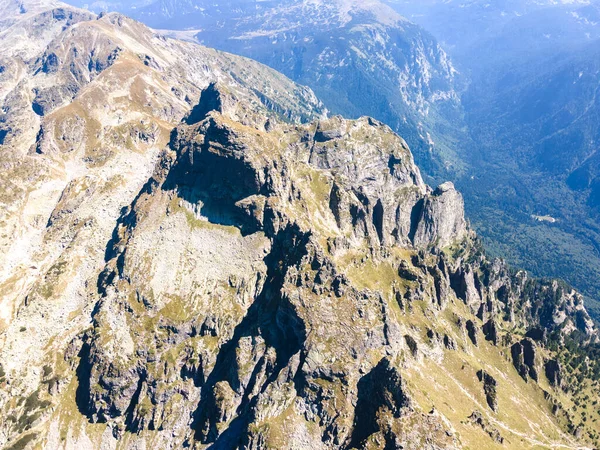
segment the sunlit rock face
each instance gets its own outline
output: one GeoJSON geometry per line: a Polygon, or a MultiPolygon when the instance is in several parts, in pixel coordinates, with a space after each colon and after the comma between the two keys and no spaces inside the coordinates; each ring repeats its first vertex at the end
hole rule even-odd
{"type": "Polygon", "coordinates": [[[488,258],[464,218],[462,197],[450,182],[431,190],[423,181],[406,142],[381,122],[365,117],[355,120],[327,116],[315,94],[256,62],[162,37],[136,22],[114,13],[97,18],[74,9],[50,4],[7,21],[1,39],[19,37],[33,22],[44,21],[43,38],[31,33],[20,51],[2,48],[4,123],[12,124],[2,143],[2,246],[0,373],[0,445],[9,448],[296,448],[463,448],[504,444],[508,449],[560,444],[574,448],[586,439],[576,416],[564,408],[593,377],[592,358],[581,381],[566,360],[596,352],[597,334],[578,293],[558,282],[537,280],[488,258]]]}

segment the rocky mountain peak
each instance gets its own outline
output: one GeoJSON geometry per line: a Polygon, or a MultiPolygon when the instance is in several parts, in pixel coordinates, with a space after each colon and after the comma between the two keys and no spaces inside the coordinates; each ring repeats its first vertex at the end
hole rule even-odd
{"type": "MultiPolygon", "coordinates": [[[[328,235],[344,229],[353,235],[358,243],[366,236],[373,242],[388,245],[408,245],[412,243],[426,247],[437,242],[445,246],[466,234],[461,197],[454,189],[442,195],[429,195],[405,142],[384,125],[369,118],[352,121],[337,117],[320,120],[313,124],[292,128],[249,121],[251,114],[244,114],[241,123],[235,121],[233,111],[244,109],[223,88],[213,84],[203,91],[199,105],[193,108],[186,121],[188,127],[177,128],[175,145],[178,152],[178,160],[183,164],[193,161],[206,171],[207,164],[202,155],[208,150],[211,160],[218,156],[225,159],[213,160],[209,172],[215,173],[234,161],[241,168],[235,172],[239,182],[253,187],[245,193],[249,196],[270,194],[280,204],[287,203],[294,212],[302,213],[287,220],[305,222],[310,229],[314,220],[320,220],[329,228],[328,235]],[[306,172],[311,184],[309,194],[298,190],[300,181],[292,174],[306,172]],[[453,224],[440,223],[451,217],[456,217],[453,224]],[[322,195],[330,198],[328,205],[323,205],[322,195]],[[251,171],[244,175],[239,171],[242,167],[251,171]],[[312,202],[307,202],[307,197],[314,197],[312,202]]],[[[244,202],[243,196],[236,187],[236,197],[230,200],[221,199],[220,203],[244,202]]],[[[185,173],[197,170],[186,166],[185,173]]]]}
{"type": "Polygon", "coordinates": [[[462,115],[458,93],[460,84],[458,73],[445,51],[427,31],[399,15],[385,2],[378,0],[361,1],[349,0],[324,1],[320,0],[248,1],[156,0],[145,6],[128,10],[129,14],[157,29],[168,29],[170,34],[184,36],[215,48],[255,59],[279,71],[299,83],[311,87],[330,110],[345,117],[371,116],[386,123],[407,140],[420,163],[431,173],[443,173],[450,167],[461,168],[456,146],[448,143],[466,141],[467,137],[461,125],[462,115]]]}
{"type": "Polygon", "coordinates": [[[423,181],[406,141],[376,119],[328,117],[313,92],[250,60],[162,37],[124,16],[111,14],[50,30],[29,56],[3,50],[3,122],[11,128],[0,148],[3,210],[0,347],[0,445],[9,448],[212,448],[472,448],[479,445],[513,448],[560,445],[576,449],[589,422],[567,408],[581,393],[593,389],[598,367],[598,335],[579,294],[560,282],[534,279],[487,255],[465,221],[462,197],[450,182],[431,190],[423,181]]]}
{"type": "Polygon", "coordinates": [[[453,352],[465,352],[484,365],[486,356],[508,347],[512,366],[471,370],[488,412],[475,408],[466,415],[496,443],[505,439],[485,416],[515,407],[501,394],[509,387],[499,374],[524,383],[540,380],[545,366],[555,385],[564,373],[541,349],[554,339],[570,339],[574,332],[582,333],[588,346],[598,339],[596,331],[588,327],[590,317],[578,319],[581,310],[577,294],[556,284],[543,284],[484,256],[464,221],[461,196],[449,182],[432,191],[424,185],[405,142],[385,126],[367,117],[355,121],[334,117],[298,126],[272,118],[271,126],[232,119],[224,110],[240,110],[222,87],[213,83],[200,95],[199,120],[186,120],[176,128],[149,181],[119,220],[107,254],[107,263],[99,279],[99,296],[92,327],[73,343],[82,347],[77,372],[80,412],[94,423],[107,423],[118,441],[126,434],[179,427],[178,442],[251,448],[283,445],[284,440],[319,448],[403,446],[416,435],[448,449],[462,446],[451,425],[437,412],[424,412],[413,384],[438,382],[422,379],[422,363],[445,368],[453,352]],[[515,325],[529,330],[525,337],[511,336],[515,325]]]}

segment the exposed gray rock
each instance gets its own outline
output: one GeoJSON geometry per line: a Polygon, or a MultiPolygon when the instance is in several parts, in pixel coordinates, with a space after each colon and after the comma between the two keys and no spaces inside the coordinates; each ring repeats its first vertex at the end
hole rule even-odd
{"type": "Polygon", "coordinates": [[[408,262],[404,261],[402,261],[399,267],[398,272],[399,276],[404,279],[410,281],[417,281],[419,278],[419,274],[413,271],[409,266],[408,262]]]}
{"type": "Polygon", "coordinates": [[[450,281],[452,288],[455,292],[457,297],[465,302],[468,306],[477,307],[481,304],[481,297],[475,285],[475,279],[473,269],[469,264],[458,268],[456,272],[450,275],[450,281]]]}
{"type": "Polygon", "coordinates": [[[429,272],[432,276],[434,281],[435,297],[436,301],[440,308],[444,308],[448,302],[448,298],[450,291],[450,283],[443,259],[440,260],[437,266],[428,268],[429,272]]]}
{"type": "Polygon", "coordinates": [[[405,340],[408,347],[413,357],[416,357],[418,353],[418,345],[414,338],[413,337],[409,335],[405,335],[405,340]]]}
{"type": "Polygon", "coordinates": [[[511,348],[511,353],[514,367],[524,380],[527,381],[529,377],[536,382],[538,379],[538,361],[537,348],[535,342],[528,338],[526,338],[521,341],[514,344],[511,348]]]}
{"type": "Polygon", "coordinates": [[[449,336],[446,334],[445,334],[443,339],[444,347],[449,350],[456,350],[457,348],[455,341],[449,336]]]}
{"type": "Polygon", "coordinates": [[[501,435],[498,429],[493,426],[489,420],[485,418],[483,414],[479,411],[475,411],[469,416],[469,420],[474,424],[477,425],[483,429],[494,441],[500,444],[504,444],[504,439],[501,435]]]}
{"type": "Polygon", "coordinates": [[[491,341],[494,345],[498,345],[499,342],[498,327],[494,319],[491,319],[483,325],[482,330],[485,336],[486,340],[491,341]]]}
{"type": "Polygon", "coordinates": [[[358,400],[356,406],[355,422],[350,445],[351,448],[359,447],[372,435],[381,429],[381,425],[377,420],[377,413],[383,409],[389,411],[394,417],[398,418],[404,413],[411,409],[411,400],[405,391],[403,380],[399,372],[394,368],[389,359],[383,358],[373,370],[362,378],[358,384],[358,400]]]}
{"type": "Polygon", "coordinates": [[[483,370],[479,370],[477,373],[478,380],[483,383],[483,387],[486,398],[488,405],[494,412],[498,412],[497,391],[497,383],[496,379],[483,370]]]}
{"type": "Polygon", "coordinates": [[[545,373],[551,385],[555,387],[562,388],[563,386],[563,369],[560,363],[556,360],[548,360],[545,364],[544,369],[545,367],[545,373]]]}
{"type": "Polygon", "coordinates": [[[464,217],[464,202],[461,195],[456,190],[451,182],[440,185],[431,195],[426,197],[424,201],[419,214],[413,241],[417,247],[430,246],[444,247],[449,245],[462,237],[466,235],[466,223],[464,217]]]}
{"type": "Polygon", "coordinates": [[[478,341],[479,331],[477,327],[473,321],[472,320],[468,320],[465,325],[466,330],[467,334],[473,345],[477,346],[478,345],[478,341]]]}

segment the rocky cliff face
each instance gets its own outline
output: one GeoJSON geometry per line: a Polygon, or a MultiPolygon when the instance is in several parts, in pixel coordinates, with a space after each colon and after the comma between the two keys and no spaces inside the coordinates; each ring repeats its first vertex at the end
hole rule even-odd
{"type": "Polygon", "coordinates": [[[578,294],[561,283],[535,280],[487,257],[464,219],[462,198],[450,182],[431,190],[423,181],[405,141],[375,119],[326,118],[313,94],[258,64],[190,45],[160,38],[142,26],[115,14],[66,26],[35,59],[14,55],[4,58],[22,68],[12,93],[8,119],[24,128],[0,146],[5,159],[20,169],[2,175],[23,189],[11,191],[13,209],[2,224],[8,246],[2,289],[5,312],[0,345],[0,445],[9,448],[297,448],[490,448],[579,447],[596,439],[595,417],[574,407],[597,392],[597,333],[578,294]]]}

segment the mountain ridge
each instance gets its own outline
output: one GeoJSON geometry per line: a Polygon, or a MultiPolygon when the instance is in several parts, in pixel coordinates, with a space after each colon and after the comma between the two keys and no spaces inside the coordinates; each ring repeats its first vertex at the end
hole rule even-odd
{"type": "MultiPolygon", "coordinates": [[[[564,283],[534,279],[487,255],[465,219],[463,198],[451,182],[432,189],[425,184],[406,141],[377,119],[329,117],[314,93],[256,62],[195,45],[167,39],[135,21],[114,13],[95,18],[62,6],[60,14],[39,13],[54,36],[30,34],[29,53],[0,51],[7,89],[0,98],[10,130],[0,147],[4,203],[2,257],[0,352],[0,445],[11,450],[30,448],[269,448],[491,448],[580,447],[597,445],[597,423],[581,405],[597,393],[600,374],[599,336],[580,295],[564,283]],[[80,13],[82,20],[65,26],[80,13]]],[[[12,32],[32,31],[27,20],[12,32]]]]}
{"type": "Polygon", "coordinates": [[[431,176],[443,177],[451,166],[458,171],[462,168],[457,148],[468,138],[462,128],[462,113],[457,96],[460,78],[446,54],[431,35],[418,26],[399,15],[383,2],[376,0],[365,2],[346,1],[322,2],[311,0],[287,0],[283,2],[208,2],[197,0],[192,2],[179,2],[168,8],[170,19],[165,19],[163,9],[158,1],[142,8],[128,9],[127,13],[155,28],[180,30],[189,36],[189,29],[196,29],[195,38],[205,45],[255,59],[283,73],[295,81],[311,87],[333,113],[355,118],[368,114],[388,124],[407,139],[419,162],[431,176]]]}

